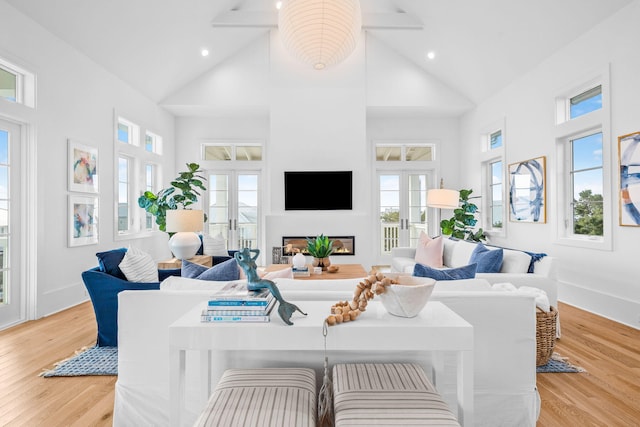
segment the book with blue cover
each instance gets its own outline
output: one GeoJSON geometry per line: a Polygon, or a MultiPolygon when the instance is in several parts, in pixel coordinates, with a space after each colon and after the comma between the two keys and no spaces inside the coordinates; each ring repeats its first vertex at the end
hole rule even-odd
{"type": "Polygon", "coordinates": [[[274,297],[267,288],[254,291],[248,290],[245,282],[231,282],[215,293],[209,298],[208,307],[248,307],[245,309],[264,309],[274,297]]]}
{"type": "Polygon", "coordinates": [[[236,305],[219,305],[215,306],[209,305],[203,311],[203,315],[219,315],[230,316],[228,315],[237,316],[253,316],[268,315],[275,304],[276,300],[275,298],[271,298],[267,306],[259,305],[250,306],[236,305]]]}

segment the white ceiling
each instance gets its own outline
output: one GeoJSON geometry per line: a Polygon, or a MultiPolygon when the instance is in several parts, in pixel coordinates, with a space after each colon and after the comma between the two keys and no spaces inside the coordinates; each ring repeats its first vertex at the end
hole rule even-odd
{"type": "MultiPolygon", "coordinates": [[[[633,0],[361,0],[363,13],[403,13],[424,25],[422,30],[367,29],[376,37],[473,102],[478,103],[505,86],[633,0]],[[426,61],[425,55],[431,49],[438,55],[431,61],[426,61]]],[[[206,71],[212,68],[266,32],[268,28],[246,27],[214,28],[211,24],[231,11],[264,13],[266,17],[273,17],[275,0],[118,0],[98,1],[76,0],[4,0],[158,103],[206,71]],[[206,46],[211,53],[206,59],[201,56],[200,50],[206,46]]]]}

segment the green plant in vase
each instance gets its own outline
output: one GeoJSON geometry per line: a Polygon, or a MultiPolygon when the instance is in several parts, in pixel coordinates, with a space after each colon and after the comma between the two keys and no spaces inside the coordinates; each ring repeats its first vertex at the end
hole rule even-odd
{"type": "MultiPolygon", "coordinates": [[[[200,173],[202,172],[199,165],[195,163],[187,163],[188,170],[180,173],[171,183],[171,187],[160,190],[157,194],[147,191],[138,198],[138,205],[156,218],[156,223],[161,231],[166,231],[166,211],[180,208],[184,209],[197,202],[200,195],[198,190],[207,191],[203,183],[205,179],[200,173]],[[179,190],[178,194],[175,190],[179,190]]],[[[206,219],[206,213],[204,217],[206,219]]]]}
{"type": "Polygon", "coordinates": [[[329,257],[333,251],[333,240],[330,239],[322,234],[314,238],[306,238],[307,242],[307,251],[313,258],[313,267],[321,267],[325,272],[331,263],[329,257]]]}
{"type": "Polygon", "coordinates": [[[466,240],[479,242],[487,239],[482,228],[474,232],[474,228],[477,222],[476,215],[478,212],[478,207],[473,203],[469,201],[473,189],[462,189],[460,192],[460,206],[454,210],[454,216],[447,220],[442,220],[440,223],[442,234],[456,238],[466,240]]]}

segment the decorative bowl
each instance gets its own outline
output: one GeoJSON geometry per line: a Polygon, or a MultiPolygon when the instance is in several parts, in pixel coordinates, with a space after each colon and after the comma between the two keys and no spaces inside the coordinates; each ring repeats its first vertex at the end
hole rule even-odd
{"type": "Polygon", "coordinates": [[[430,278],[405,275],[401,275],[385,274],[385,277],[389,277],[398,281],[399,283],[386,286],[385,292],[379,295],[382,304],[390,314],[401,317],[415,317],[424,307],[433,291],[435,284],[435,280],[430,278]]]}
{"type": "Polygon", "coordinates": [[[327,272],[331,273],[335,273],[339,271],[339,266],[335,265],[331,265],[327,267],[327,272]]]}

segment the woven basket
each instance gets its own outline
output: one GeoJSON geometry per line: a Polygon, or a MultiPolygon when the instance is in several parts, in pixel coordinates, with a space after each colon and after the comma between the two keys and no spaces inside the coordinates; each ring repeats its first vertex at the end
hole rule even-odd
{"type": "Polygon", "coordinates": [[[539,366],[547,364],[554,350],[556,335],[556,324],[558,312],[554,307],[550,307],[550,311],[546,312],[537,307],[536,313],[536,341],[537,345],[536,352],[536,366],[539,366]]]}

